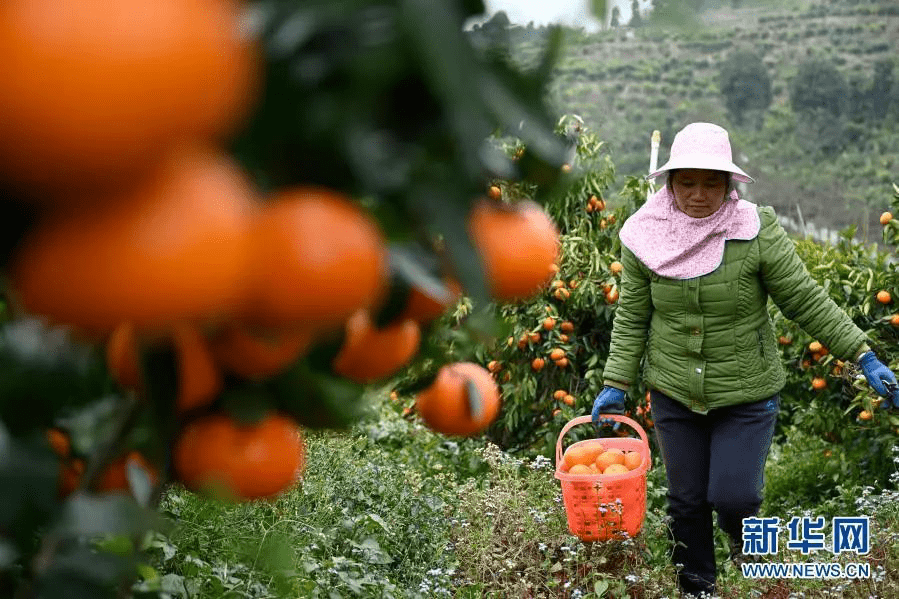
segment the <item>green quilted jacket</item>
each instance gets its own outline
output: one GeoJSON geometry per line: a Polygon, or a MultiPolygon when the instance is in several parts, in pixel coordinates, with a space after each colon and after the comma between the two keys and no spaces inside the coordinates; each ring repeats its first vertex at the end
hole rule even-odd
{"type": "Polygon", "coordinates": [[[869,349],[866,336],[811,277],[771,207],[758,207],[762,227],[755,240],[727,240],[721,265],[715,271],[700,277],[684,280],[661,277],[648,269],[632,252],[622,245],[622,273],[619,302],[614,319],[609,356],[603,373],[605,384],[626,389],[639,378],[641,366],[645,383],[702,414],[717,407],[759,400],[777,394],[785,385],[785,372],[770,318],[766,308],[769,295],[782,313],[841,359],[853,360],[869,349]]]}

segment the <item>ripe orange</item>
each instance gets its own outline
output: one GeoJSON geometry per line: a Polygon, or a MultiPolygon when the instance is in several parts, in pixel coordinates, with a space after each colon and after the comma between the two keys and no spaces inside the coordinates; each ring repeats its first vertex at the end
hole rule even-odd
{"type": "Polygon", "coordinates": [[[591,462],[591,458],[594,454],[588,447],[582,444],[581,444],[568,447],[563,455],[563,458],[566,464],[570,468],[576,465],[581,465],[588,466],[591,462]]]}
{"type": "Polygon", "coordinates": [[[569,365],[569,361],[568,358],[564,357],[554,361],[557,367],[561,368],[565,368],[569,365]]]}
{"type": "Polygon", "coordinates": [[[554,327],[556,322],[554,318],[550,317],[548,317],[543,320],[542,325],[543,329],[546,330],[552,330],[554,327]]]}
{"type": "Polygon", "coordinates": [[[893,220],[893,215],[888,211],[882,213],[879,220],[880,224],[885,226],[886,225],[893,220]]]}
{"type": "Polygon", "coordinates": [[[603,473],[607,467],[613,464],[624,464],[624,455],[621,449],[611,448],[606,450],[596,458],[595,462],[598,469],[603,473]]]}
{"type": "Polygon", "coordinates": [[[71,449],[70,441],[67,433],[57,428],[47,429],[46,436],[51,447],[56,454],[61,458],[66,458],[70,457],[71,449]]]}
{"type": "Polygon", "coordinates": [[[597,440],[585,444],[584,446],[587,450],[587,460],[588,464],[594,464],[597,457],[605,451],[605,449],[601,443],[601,442],[597,440]]]}
{"type": "MultiPolygon", "coordinates": [[[[112,3],[96,0],[61,3],[56,0],[7,0],[0,4],[0,79],[3,83],[0,104],[0,178],[25,190],[71,203],[87,198],[72,191],[126,183],[159,158],[176,139],[222,139],[241,125],[259,89],[262,61],[258,46],[240,32],[241,6],[236,0],[123,0],[112,3]]],[[[190,224],[203,222],[199,215],[190,224]]]]}
{"type": "Polygon", "coordinates": [[[540,342],[541,338],[541,336],[539,332],[533,332],[528,335],[528,337],[531,343],[535,344],[540,342]]]}
{"type": "Polygon", "coordinates": [[[561,280],[557,279],[553,280],[550,286],[551,289],[556,290],[565,287],[565,282],[561,280]]]}
{"type": "Polygon", "coordinates": [[[556,390],[553,395],[554,399],[558,400],[562,400],[566,395],[568,395],[567,391],[560,389],[561,390],[556,390]]]}
{"type": "Polygon", "coordinates": [[[565,334],[560,334],[559,336],[559,340],[563,343],[568,343],[570,339],[569,335],[565,334]]]}
{"type": "Polygon", "coordinates": [[[416,399],[417,410],[427,425],[435,431],[448,435],[470,436],[479,433],[492,423],[500,410],[500,396],[497,384],[486,369],[474,363],[463,362],[450,364],[441,368],[431,386],[420,392],[416,399]],[[481,406],[479,415],[471,412],[468,391],[468,383],[474,384],[480,396],[481,406]]]}
{"type": "Polygon", "coordinates": [[[877,301],[883,304],[887,304],[891,303],[892,299],[891,295],[888,291],[884,290],[880,290],[876,296],[877,301]]]}
{"type": "Polygon", "coordinates": [[[587,475],[594,474],[593,470],[589,466],[581,464],[576,464],[571,466],[568,473],[574,475],[587,475]]]}
{"type": "Polygon", "coordinates": [[[539,372],[544,368],[545,364],[545,360],[542,358],[536,358],[532,360],[531,367],[533,371],[539,372]]]}
{"type": "Polygon", "coordinates": [[[248,180],[232,161],[219,151],[195,146],[175,148],[152,176],[129,190],[111,194],[103,210],[59,210],[48,213],[26,236],[10,263],[12,291],[26,311],[45,316],[57,323],[71,325],[93,336],[105,336],[122,322],[131,322],[137,331],[165,331],[175,322],[219,318],[235,312],[245,296],[253,196],[248,180]]]}
{"type": "MultiPolygon", "coordinates": [[[[221,390],[223,383],[222,377],[209,346],[199,329],[189,325],[180,325],[175,328],[170,337],[177,357],[178,381],[177,409],[181,412],[210,404],[221,390]]],[[[106,350],[107,367],[113,379],[120,385],[127,388],[137,388],[141,386],[141,375],[138,356],[137,338],[132,327],[127,324],[122,324],[114,332],[107,343],[106,350]]]]}
{"type": "Polygon", "coordinates": [[[85,464],[83,460],[79,458],[69,460],[64,460],[61,465],[59,482],[58,487],[58,497],[63,498],[71,494],[78,486],[81,481],[85,468],[85,464]]]}
{"type": "Polygon", "coordinates": [[[617,275],[621,273],[623,269],[623,265],[617,261],[615,261],[610,264],[609,269],[613,275],[617,275]]]}
{"type": "Polygon", "coordinates": [[[241,499],[270,497],[283,491],[294,482],[304,463],[304,446],[301,431],[294,421],[287,417],[273,413],[255,424],[244,425],[223,414],[213,414],[191,422],[181,432],[174,448],[173,463],[178,479],[192,491],[220,485],[241,499]]]}
{"type": "Polygon", "coordinates": [[[418,351],[421,336],[418,324],[413,320],[398,321],[378,329],[366,310],[358,310],[347,321],[345,327],[346,335],[342,346],[333,362],[334,372],[348,379],[362,383],[367,383],[382,379],[395,373],[412,360],[418,351]]]}
{"type": "Polygon", "coordinates": [[[788,345],[792,344],[792,340],[788,337],[784,336],[779,336],[778,341],[779,345],[788,345]]]}
{"type": "Polygon", "coordinates": [[[443,297],[434,297],[418,287],[412,286],[405,307],[395,320],[399,321],[410,319],[420,324],[430,323],[442,315],[461,296],[462,290],[461,285],[456,281],[447,277],[444,281],[447,294],[443,297]]]}
{"type": "Polygon", "coordinates": [[[616,285],[612,285],[609,291],[606,295],[606,299],[607,303],[612,304],[616,302],[619,298],[619,293],[616,285]]]}
{"type": "Polygon", "coordinates": [[[642,456],[639,452],[635,451],[630,451],[625,453],[624,458],[624,464],[629,470],[633,470],[639,467],[642,463],[642,456]]]}
{"type": "Polygon", "coordinates": [[[573,323],[569,321],[563,321],[560,326],[561,331],[565,333],[569,333],[573,332],[575,327],[573,323]]]}
{"type": "Polygon", "coordinates": [[[570,291],[564,288],[556,289],[552,296],[561,301],[565,301],[570,298],[570,291]]]}
{"type": "Polygon", "coordinates": [[[870,411],[866,410],[862,410],[858,415],[858,419],[861,420],[865,421],[870,420],[872,419],[873,415],[870,411]]]}
{"type": "Polygon", "coordinates": [[[469,230],[472,241],[482,256],[491,294],[498,301],[514,301],[529,297],[541,289],[553,274],[552,267],[560,252],[560,247],[557,228],[539,205],[530,201],[524,201],[511,206],[485,200],[477,202],[472,211],[469,222],[469,230]]]}
{"type": "Polygon", "coordinates": [[[129,463],[145,471],[152,485],[156,485],[159,479],[158,470],[152,465],[138,451],[131,451],[127,454],[113,461],[103,472],[97,484],[96,490],[100,492],[128,492],[130,488],[127,473],[129,463]]]}
{"type": "Polygon", "coordinates": [[[500,187],[495,185],[491,185],[488,190],[488,195],[491,199],[496,200],[500,200],[502,196],[502,192],[500,187]]]}
{"type": "Polygon", "coordinates": [[[265,379],[281,371],[302,356],[311,345],[313,338],[309,332],[293,329],[256,330],[234,321],[226,323],[219,331],[209,337],[209,346],[217,364],[224,369],[246,379],[265,379]]]}
{"type": "Polygon", "coordinates": [[[809,344],[808,348],[810,352],[815,353],[821,353],[823,348],[822,344],[817,341],[813,341],[809,344]]]}
{"type": "Polygon", "coordinates": [[[603,470],[602,473],[605,475],[611,475],[624,474],[630,472],[627,466],[623,464],[613,463],[603,470]]]}
{"type": "Polygon", "coordinates": [[[251,275],[252,284],[247,315],[252,322],[275,327],[298,326],[314,331],[338,328],[358,309],[372,307],[387,284],[388,264],[384,239],[375,221],[351,200],[339,193],[325,188],[297,186],[281,190],[265,204],[254,229],[254,258],[251,275]]]}
{"type": "Polygon", "coordinates": [[[487,364],[487,368],[489,372],[494,373],[498,372],[502,370],[502,366],[500,362],[496,360],[492,360],[487,364]]]}
{"type": "Polygon", "coordinates": [[[819,391],[827,387],[827,383],[825,379],[818,377],[813,377],[811,385],[814,390],[819,391]]]}
{"type": "Polygon", "coordinates": [[[575,404],[575,397],[569,394],[563,398],[563,402],[567,405],[570,406],[574,406],[575,404]]]}
{"type": "Polygon", "coordinates": [[[554,360],[558,360],[565,357],[565,351],[560,348],[556,348],[551,351],[549,355],[550,359],[554,360]]]}
{"type": "Polygon", "coordinates": [[[891,325],[895,327],[899,327],[899,314],[893,314],[890,319],[890,321],[891,325]]]}

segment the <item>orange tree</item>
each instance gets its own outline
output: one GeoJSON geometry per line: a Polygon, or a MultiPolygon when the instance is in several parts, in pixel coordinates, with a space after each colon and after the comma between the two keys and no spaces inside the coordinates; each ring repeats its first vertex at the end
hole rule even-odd
{"type": "MultiPolygon", "coordinates": [[[[502,412],[487,432],[491,440],[507,450],[551,455],[560,429],[567,420],[587,412],[602,386],[602,373],[609,346],[612,320],[617,302],[621,270],[618,232],[621,224],[646,198],[648,183],[630,176],[616,198],[605,197],[614,178],[614,166],[604,144],[574,115],[565,115],[557,122],[556,131],[570,141],[573,147],[562,169],[566,179],[549,193],[545,208],[560,231],[561,250],[552,274],[536,295],[519,302],[497,302],[492,306],[502,325],[494,343],[484,343],[475,354],[502,388],[502,412]]],[[[469,302],[461,301],[453,315],[447,315],[435,335],[435,343],[443,349],[443,360],[453,359],[457,352],[455,330],[474,316],[469,302]]],[[[540,182],[494,179],[487,193],[503,202],[516,203],[539,195],[540,182]]],[[[395,382],[399,393],[418,387],[420,378],[428,378],[440,361],[424,357],[395,382]]],[[[647,428],[653,426],[641,384],[631,400],[627,411],[647,428]]],[[[495,144],[516,160],[525,144],[513,137],[494,138],[495,144]]],[[[526,255],[536,242],[522,235],[503,240],[511,248],[526,255]]],[[[588,432],[584,430],[572,431],[574,436],[588,432]]]]}
{"type": "MultiPolygon", "coordinates": [[[[0,596],[118,597],[128,595],[135,581],[153,576],[141,554],[147,531],[166,526],[154,508],[168,484],[179,483],[195,491],[241,500],[273,497],[303,477],[303,428],[346,426],[362,413],[361,385],[385,380],[416,356],[450,362],[429,333],[436,320],[463,290],[477,311],[455,331],[456,361],[468,361],[478,344],[496,334],[496,319],[484,311],[490,300],[518,300],[547,280],[558,249],[555,227],[537,203],[508,205],[482,198],[491,180],[532,181],[543,199],[560,177],[568,141],[556,133],[544,97],[561,34],[551,36],[537,67],[525,73],[494,48],[475,48],[461,29],[466,19],[485,10],[478,0],[267,0],[153,0],[124,0],[112,8],[97,0],[72,0],[63,18],[52,0],[11,0],[0,5],[0,108],[0,218],[6,227],[0,245],[3,302],[0,347],[0,596]],[[505,233],[541,241],[512,277],[501,240],[505,233]],[[486,140],[512,132],[527,146],[514,160],[486,140]],[[478,236],[487,221],[492,235],[478,236]]],[[[498,409],[499,392],[486,369],[474,363],[419,380],[423,399],[456,413],[456,419],[434,418],[434,427],[450,434],[474,434],[486,427],[498,409]]]]}
{"type": "MultiPolygon", "coordinates": [[[[858,368],[836,359],[820,341],[812,338],[793,323],[783,317],[773,304],[768,305],[787,371],[787,383],[782,393],[784,404],[780,424],[782,429],[792,425],[831,443],[841,443],[853,457],[844,466],[853,463],[861,465],[877,484],[886,484],[894,468],[890,452],[899,431],[899,415],[873,408],[880,398],[870,388],[858,368]]],[[[899,207],[899,189],[894,185],[892,204],[881,219],[883,248],[873,248],[853,239],[856,228],[851,227],[841,232],[838,244],[821,245],[808,239],[796,241],[797,249],[810,274],[868,335],[879,358],[895,372],[899,366],[899,308],[894,298],[899,291],[899,270],[895,250],[899,241],[899,225],[891,216],[899,207]]]]}

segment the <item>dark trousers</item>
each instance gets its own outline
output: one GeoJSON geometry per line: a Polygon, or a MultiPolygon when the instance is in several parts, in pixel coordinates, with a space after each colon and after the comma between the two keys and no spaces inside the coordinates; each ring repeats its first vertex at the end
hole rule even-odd
{"type": "Polygon", "coordinates": [[[719,525],[738,548],[742,549],[742,518],[757,515],[762,499],[764,467],[771,444],[780,404],[779,394],[763,400],[710,410],[707,414],[699,414],[660,392],[653,390],[651,394],[652,415],[656,434],[665,466],[668,485],[667,498],[673,544],[673,564],[682,564],[678,576],[679,585],[685,593],[714,593],[716,570],[712,509],[717,513],[719,525]]]}

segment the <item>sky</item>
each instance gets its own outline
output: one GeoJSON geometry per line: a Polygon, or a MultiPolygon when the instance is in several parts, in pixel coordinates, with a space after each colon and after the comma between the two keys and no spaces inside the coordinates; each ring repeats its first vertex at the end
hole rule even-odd
{"type": "MultiPolygon", "coordinates": [[[[487,16],[492,15],[500,11],[505,11],[511,22],[525,26],[532,20],[536,26],[545,24],[558,23],[593,30],[599,27],[598,23],[591,14],[588,0],[484,0],[487,16]]],[[[621,21],[625,23],[630,19],[631,7],[631,0],[607,0],[610,11],[613,5],[617,4],[621,12],[621,21]]],[[[641,0],[640,4],[643,9],[649,6],[649,1],[641,0]]]]}

